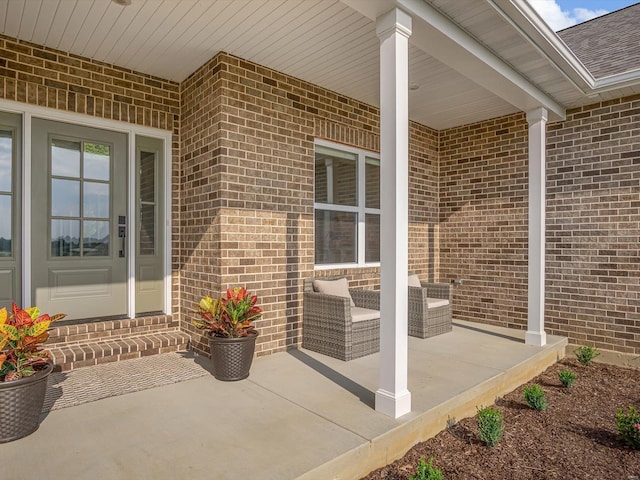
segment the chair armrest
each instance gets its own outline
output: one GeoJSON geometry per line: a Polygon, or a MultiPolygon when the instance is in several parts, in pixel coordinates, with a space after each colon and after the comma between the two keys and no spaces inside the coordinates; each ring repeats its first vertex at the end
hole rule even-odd
{"type": "Polygon", "coordinates": [[[427,295],[430,298],[437,298],[449,300],[450,304],[452,303],[452,290],[450,284],[442,283],[422,283],[423,288],[426,289],[427,295]]]}
{"type": "Polygon", "coordinates": [[[365,308],[373,310],[380,310],[380,291],[357,289],[348,289],[354,302],[357,307],[365,308]]]}
{"type": "Polygon", "coordinates": [[[350,324],[351,314],[351,306],[348,298],[331,295],[315,292],[304,292],[303,297],[303,318],[315,318],[325,322],[329,322],[342,325],[350,324]]]}

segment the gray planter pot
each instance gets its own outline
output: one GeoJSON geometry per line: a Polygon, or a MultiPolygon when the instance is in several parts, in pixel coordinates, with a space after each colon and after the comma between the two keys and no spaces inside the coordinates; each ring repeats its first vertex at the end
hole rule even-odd
{"type": "Polygon", "coordinates": [[[223,381],[235,381],[244,379],[248,377],[254,354],[256,340],[258,333],[254,331],[249,333],[247,337],[235,338],[209,337],[209,343],[213,367],[213,373],[216,379],[223,381]]]}
{"type": "Polygon", "coordinates": [[[0,382],[0,443],[6,443],[29,435],[38,429],[40,416],[45,398],[48,377],[54,367],[49,363],[46,368],[28,377],[9,382],[0,382]]]}

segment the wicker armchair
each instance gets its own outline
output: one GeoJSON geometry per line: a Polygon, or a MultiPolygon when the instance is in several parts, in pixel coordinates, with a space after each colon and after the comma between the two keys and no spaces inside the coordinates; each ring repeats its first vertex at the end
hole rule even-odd
{"type": "MultiPolygon", "coordinates": [[[[348,289],[350,294],[356,306],[364,309],[377,311],[377,318],[356,321],[352,320],[352,308],[348,298],[315,292],[313,286],[313,278],[304,280],[304,294],[302,340],[302,346],[307,349],[342,360],[347,361],[371,354],[379,351],[380,325],[379,311],[380,307],[380,297],[379,292],[370,290],[348,289]]],[[[321,277],[320,280],[335,280],[345,277],[321,277]]]]}
{"type": "Polygon", "coordinates": [[[421,282],[422,287],[409,287],[408,300],[408,325],[409,335],[420,338],[429,338],[452,330],[452,297],[451,286],[448,284],[427,283],[421,282]],[[438,300],[448,300],[447,305],[438,300]]]}

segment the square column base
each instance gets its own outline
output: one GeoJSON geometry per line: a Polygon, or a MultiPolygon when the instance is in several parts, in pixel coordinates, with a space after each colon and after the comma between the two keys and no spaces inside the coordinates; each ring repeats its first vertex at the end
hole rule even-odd
{"type": "Polygon", "coordinates": [[[407,390],[394,394],[380,388],[375,394],[375,410],[393,418],[398,418],[406,414],[411,412],[411,393],[407,390]]]}
{"type": "Polygon", "coordinates": [[[547,342],[546,337],[546,332],[527,331],[525,335],[525,344],[535,346],[545,346],[547,342]]]}

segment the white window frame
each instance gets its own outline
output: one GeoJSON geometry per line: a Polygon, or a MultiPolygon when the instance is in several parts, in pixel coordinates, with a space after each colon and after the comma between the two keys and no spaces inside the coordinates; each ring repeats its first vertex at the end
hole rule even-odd
{"type": "MultiPolygon", "coordinates": [[[[366,254],[365,250],[366,244],[366,224],[365,220],[367,214],[374,214],[381,215],[381,209],[371,208],[366,208],[366,159],[369,158],[380,161],[380,157],[378,153],[363,149],[329,141],[322,139],[316,139],[314,145],[330,148],[352,154],[357,155],[357,189],[358,193],[357,206],[351,206],[330,204],[314,202],[314,232],[315,230],[315,210],[357,213],[357,224],[356,228],[357,244],[357,262],[347,263],[325,264],[315,264],[315,236],[314,239],[314,270],[325,270],[341,268],[372,267],[379,267],[381,262],[365,262],[366,254]]],[[[314,199],[315,197],[315,150],[314,152],[314,199]]]]}

